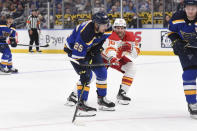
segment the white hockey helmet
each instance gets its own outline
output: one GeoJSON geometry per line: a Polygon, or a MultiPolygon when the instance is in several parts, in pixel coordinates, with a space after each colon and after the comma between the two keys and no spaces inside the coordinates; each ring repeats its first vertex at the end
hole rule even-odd
{"type": "Polygon", "coordinates": [[[113,27],[119,26],[127,28],[126,27],[126,21],[124,19],[120,18],[116,18],[114,22],[113,27]]]}

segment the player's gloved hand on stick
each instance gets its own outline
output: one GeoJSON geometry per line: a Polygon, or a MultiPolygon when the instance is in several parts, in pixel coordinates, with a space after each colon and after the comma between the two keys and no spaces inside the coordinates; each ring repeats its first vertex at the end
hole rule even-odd
{"type": "Polygon", "coordinates": [[[16,39],[14,38],[10,38],[10,41],[11,47],[16,47],[17,46],[16,39]]]}
{"type": "MultiPolygon", "coordinates": [[[[81,66],[79,67],[80,71],[79,72],[81,84],[84,85],[88,85],[89,84],[91,71],[89,68],[90,67],[85,66],[81,66]]],[[[81,60],[77,60],[80,64],[84,64],[85,65],[86,64],[90,64],[88,63],[90,62],[85,59],[79,59],[81,60]]]]}
{"type": "Polygon", "coordinates": [[[69,48],[65,47],[64,48],[64,53],[65,51],[70,58],[72,56],[72,52],[69,48]]]}
{"type": "Polygon", "coordinates": [[[171,44],[174,51],[174,54],[177,55],[181,55],[183,53],[190,54],[191,53],[189,48],[186,47],[186,46],[188,43],[187,42],[180,39],[178,39],[174,41],[173,40],[172,44],[171,44]]]}
{"type": "Polygon", "coordinates": [[[91,57],[95,56],[99,54],[103,51],[103,47],[100,46],[100,45],[96,45],[98,46],[92,47],[91,51],[87,52],[87,57],[91,57]]]}
{"type": "Polygon", "coordinates": [[[119,61],[116,57],[112,57],[109,61],[111,65],[111,67],[118,68],[120,66],[120,62],[119,61]]]}
{"type": "Polygon", "coordinates": [[[80,80],[82,85],[88,85],[90,80],[90,75],[87,70],[83,70],[79,72],[80,76],[80,80]]]}

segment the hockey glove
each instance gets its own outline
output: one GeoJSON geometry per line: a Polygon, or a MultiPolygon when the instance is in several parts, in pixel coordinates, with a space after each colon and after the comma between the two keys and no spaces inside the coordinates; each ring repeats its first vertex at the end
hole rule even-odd
{"type": "Polygon", "coordinates": [[[72,55],[72,51],[68,48],[65,46],[64,49],[64,53],[65,51],[70,58],[72,55]]]}
{"type": "Polygon", "coordinates": [[[16,39],[14,38],[10,38],[10,41],[11,47],[16,47],[17,46],[16,39]]]}
{"type": "Polygon", "coordinates": [[[83,70],[79,72],[80,76],[80,80],[82,85],[88,85],[90,80],[90,74],[88,70],[83,70]]]}
{"type": "Polygon", "coordinates": [[[103,47],[102,47],[99,45],[93,47],[89,50],[91,51],[88,51],[86,56],[88,57],[92,57],[97,55],[101,53],[103,51],[103,47]]]}
{"type": "Polygon", "coordinates": [[[123,44],[122,47],[122,51],[132,52],[130,51],[132,51],[132,47],[130,43],[127,42],[123,44]]]}
{"type": "Polygon", "coordinates": [[[9,48],[8,44],[0,44],[0,52],[4,51],[6,48],[9,48]]]}
{"type": "Polygon", "coordinates": [[[111,65],[111,67],[115,68],[119,68],[120,67],[120,63],[118,59],[114,57],[112,57],[109,61],[111,65]]]}
{"type": "Polygon", "coordinates": [[[183,53],[189,54],[190,53],[190,49],[186,48],[186,46],[188,43],[187,42],[180,39],[178,39],[174,41],[173,40],[172,44],[171,44],[175,55],[181,55],[183,53]]]}
{"type": "MultiPolygon", "coordinates": [[[[85,66],[83,66],[79,65],[78,70],[79,68],[79,72],[78,72],[80,76],[80,80],[82,85],[88,85],[90,81],[90,77],[91,71],[89,67],[85,66]]],[[[90,64],[88,63],[90,62],[85,59],[78,59],[80,60],[76,60],[81,64],[90,64]]]]}

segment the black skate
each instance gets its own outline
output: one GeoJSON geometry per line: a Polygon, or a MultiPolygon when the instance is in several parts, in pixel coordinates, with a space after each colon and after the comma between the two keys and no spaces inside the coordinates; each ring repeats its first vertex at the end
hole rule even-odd
{"type": "Polygon", "coordinates": [[[120,89],[117,96],[117,102],[120,104],[124,105],[128,105],[130,103],[131,99],[127,96],[126,97],[126,92],[124,90],[120,89]]]}
{"type": "Polygon", "coordinates": [[[190,117],[196,119],[197,119],[197,103],[193,104],[188,104],[188,109],[190,113],[190,117]]]}
{"type": "Polygon", "coordinates": [[[66,101],[65,105],[72,106],[76,105],[77,103],[77,94],[73,92],[71,92],[71,93],[67,99],[67,103],[66,101]]]}
{"type": "Polygon", "coordinates": [[[96,114],[97,109],[92,107],[88,106],[85,101],[81,100],[78,104],[77,107],[78,105],[78,110],[77,117],[89,117],[97,115],[96,114]]]}
{"type": "Polygon", "coordinates": [[[8,69],[9,72],[15,74],[13,73],[18,73],[18,69],[12,68],[8,69]]]}
{"type": "Polygon", "coordinates": [[[1,67],[1,66],[0,64],[0,75],[10,75],[12,73],[6,68],[1,67]]]}
{"type": "Polygon", "coordinates": [[[99,110],[108,111],[115,111],[114,106],[115,108],[115,103],[112,102],[106,99],[106,97],[100,96],[98,96],[98,100],[99,110]]]}
{"type": "Polygon", "coordinates": [[[42,53],[42,51],[41,50],[37,50],[38,53],[42,53]]]}
{"type": "Polygon", "coordinates": [[[34,53],[34,51],[33,50],[29,50],[29,53],[34,53]]]}

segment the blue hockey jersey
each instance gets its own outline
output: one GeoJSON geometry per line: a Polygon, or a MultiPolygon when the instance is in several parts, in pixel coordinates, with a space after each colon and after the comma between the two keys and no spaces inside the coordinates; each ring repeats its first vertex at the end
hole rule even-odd
{"type": "Polygon", "coordinates": [[[70,36],[66,39],[67,41],[65,45],[68,48],[72,51],[72,56],[70,56],[74,59],[84,59],[86,56],[87,52],[91,50],[91,48],[97,45],[102,43],[103,42],[110,36],[112,32],[112,28],[110,26],[107,31],[103,33],[99,33],[95,32],[94,24],[91,20],[89,21],[83,22],[83,23],[75,27],[70,36]]]}
{"type": "Polygon", "coordinates": [[[189,41],[193,40],[195,41],[197,40],[196,38],[197,34],[196,36],[197,24],[197,17],[196,19],[191,21],[189,20],[188,19],[185,11],[178,11],[180,12],[176,12],[172,17],[169,23],[169,30],[171,31],[168,35],[168,36],[171,40],[172,41],[177,40],[175,39],[180,39],[188,41],[190,44],[194,43],[189,41]]]}
{"type": "Polygon", "coordinates": [[[0,44],[6,44],[6,39],[9,37],[15,37],[16,33],[16,29],[15,29],[14,25],[11,25],[9,28],[6,23],[7,22],[0,22],[0,44]]]}

